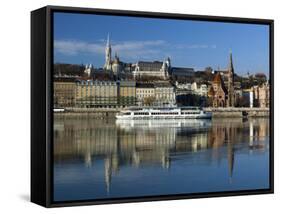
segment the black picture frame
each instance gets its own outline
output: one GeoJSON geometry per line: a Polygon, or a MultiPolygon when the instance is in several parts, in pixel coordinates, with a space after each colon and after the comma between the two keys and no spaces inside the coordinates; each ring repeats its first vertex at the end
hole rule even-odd
{"type": "Polygon", "coordinates": [[[47,6],[31,12],[31,201],[45,207],[57,207],[83,205],[104,204],[151,201],[168,200],[196,198],[218,197],[259,194],[274,193],[274,95],[274,21],[267,19],[254,19],[235,17],[227,17],[180,14],[149,12],[118,10],[98,9],[71,7],[51,6],[47,6]],[[270,98],[270,168],[270,188],[262,190],[255,190],[216,192],[201,193],[173,195],[166,195],[139,197],[135,197],[116,199],[106,199],[82,201],[54,202],[53,197],[53,159],[52,157],[53,145],[52,141],[53,137],[53,116],[52,107],[53,87],[52,83],[53,57],[53,13],[55,12],[108,15],[158,18],[188,20],[195,20],[230,23],[242,23],[261,24],[268,25],[270,28],[270,98]]]}

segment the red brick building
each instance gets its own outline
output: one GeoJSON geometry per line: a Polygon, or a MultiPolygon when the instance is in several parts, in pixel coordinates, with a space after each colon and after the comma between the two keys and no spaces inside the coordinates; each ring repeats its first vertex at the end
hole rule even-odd
{"type": "Polygon", "coordinates": [[[225,87],[224,83],[220,74],[220,72],[218,72],[215,76],[211,86],[208,92],[208,97],[211,98],[211,106],[214,107],[226,107],[226,103],[227,91],[225,87]]]}

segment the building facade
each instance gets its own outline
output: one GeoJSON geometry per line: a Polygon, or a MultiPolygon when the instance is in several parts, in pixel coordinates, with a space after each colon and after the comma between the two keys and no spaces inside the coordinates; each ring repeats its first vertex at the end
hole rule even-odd
{"type": "Polygon", "coordinates": [[[219,68],[215,75],[214,79],[210,88],[208,91],[208,98],[209,96],[211,106],[216,107],[235,107],[239,93],[241,94],[241,93],[240,89],[235,91],[234,76],[234,69],[232,57],[232,53],[230,53],[229,60],[229,65],[227,70],[220,71],[219,68]],[[227,84],[225,86],[225,82],[226,80],[227,84]]]}
{"type": "Polygon", "coordinates": [[[119,82],[118,83],[118,105],[122,107],[133,106],[137,105],[136,104],[136,82],[134,81],[121,81],[119,82]]]}
{"type": "Polygon", "coordinates": [[[178,89],[182,89],[190,91],[192,91],[192,84],[190,83],[180,83],[176,81],[175,84],[176,88],[178,89]]]}
{"type": "Polygon", "coordinates": [[[195,73],[193,68],[179,67],[173,67],[169,70],[172,72],[170,72],[172,77],[176,79],[183,78],[190,78],[194,77],[195,73]]]}
{"type": "Polygon", "coordinates": [[[71,80],[68,81],[64,80],[55,80],[53,84],[54,90],[54,95],[53,99],[55,109],[56,108],[69,107],[73,107],[75,104],[75,82],[71,80]]]}
{"type": "Polygon", "coordinates": [[[136,93],[137,105],[140,106],[148,106],[153,105],[153,104],[155,101],[155,91],[154,84],[148,83],[137,83],[136,86],[136,93]]]}
{"type": "Polygon", "coordinates": [[[208,95],[208,86],[206,84],[202,84],[194,90],[194,94],[205,97],[209,96],[208,95]]]}
{"type": "Polygon", "coordinates": [[[167,82],[162,82],[164,83],[158,82],[154,84],[155,88],[155,98],[156,98],[155,102],[157,106],[174,106],[176,103],[176,95],[174,86],[167,82]]]}
{"type": "Polygon", "coordinates": [[[252,87],[253,95],[253,102],[255,107],[266,108],[270,107],[270,87],[268,83],[268,82],[260,86],[256,86],[252,87]]]}
{"type": "Polygon", "coordinates": [[[80,80],[76,82],[76,91],[75,96],[76,106],[79,107],[86,107],[107,108],[116,107],[118,104],[118,95],[117,84],[116,82],[108,81],[102,81],[84,80],[80,80]]]}
{"type": "Polygon", "coordinates": [[[152,62],[140,61],[135,64],[133,72],[132,72],[134,77],[136,78],[145,76],[148,77],[157,77],[163,79],[168,79],[169,77],[169,70],[171,67],[171,63],[169,58],[168,58],[163,61],[164,62],[156,61],[152,62]]]}
{"type": "Polygon", "coordinates": [[[225,87],[224,83],[221,76],[219,72],[215,74],[215,76],[211,86],[208,92],[208,96],[210,99],[210,105],[213,107],[226,107],[227,91],[225,87]]]}

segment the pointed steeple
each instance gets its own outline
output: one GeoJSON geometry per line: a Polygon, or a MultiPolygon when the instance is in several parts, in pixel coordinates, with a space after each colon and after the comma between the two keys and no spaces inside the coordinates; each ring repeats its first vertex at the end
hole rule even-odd
{"type": "Polygon", "coordinates": [[[106,46],[108,47],[111,46],[110,43],[110,34],[108,32],[107,38],[107,42],[106,46]]]}
{"type": "Polygon", "coordinates": [[[108,71],[111,70],[111,50],[110,37],[108,32],[106,47],[105,48],[105,60],[104,69],[108,71]]]}
{"type": "Polygon", "coordinates": [[[231,70],[233,72],[234,71],[233,66],[232,53],[231,49],[230,51],[229,62],[229,70],[231,70]]]}
{"type": "Polygon", "coordinates": [[[234,88],[234,70],[232,56],[232,52],[230,51],[229,59],[228,76],[228,91],[227,106],[230,107],[234,107],[235,105],[234,88]]]}

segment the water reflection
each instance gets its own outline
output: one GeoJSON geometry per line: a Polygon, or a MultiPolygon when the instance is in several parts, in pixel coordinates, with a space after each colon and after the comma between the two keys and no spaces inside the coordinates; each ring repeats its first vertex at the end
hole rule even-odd
{"type": "MultiPolygon", "coordinates": [[[[223,160],[227,160],[228,183],[231,184],[235,173],[236,153],[251,155],[268,153],[269,120],[265,118],[245,120],[237,119],[197,120],[166,120],[162,121],[158,120],[115,121],[114,119],[101,120],[84,118],[82,119],[55,119],[54,128],[54,160],[55,166],[62,166],[55,169],[55,188],[56,186],[56,173],[59,175],[63,171],[65,166],[76,161],[83,161],[85,168],[95,169],[95,162],[97,165],[104,164],[104,170],[96,169],[104,172],[104,187],[109,197],[111,192],[112,177],[122,175],[122,168],[131,167],[144,170],[152,166],[166,170],[168,174],[171,168],[180,166],[182,160],[186,161],[194,166],[199,165],[211,165],[216,162],[218,167],[223,160]]],[[[79,179],[79,171],[75,174],[79,179]]],[[[83,182],[83,177],[81,177],[79,182],[83,182]]],[[[92,198],[96,197],[93,193],[92,198]]]]}

